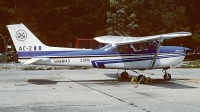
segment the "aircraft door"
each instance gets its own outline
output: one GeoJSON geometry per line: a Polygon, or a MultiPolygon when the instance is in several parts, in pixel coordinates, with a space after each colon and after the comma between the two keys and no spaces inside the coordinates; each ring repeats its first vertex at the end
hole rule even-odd
{"type": "Polygon", "coordinates": [[[116,53],[116,57],[115,61],[118,62],[114,65],[117,66],[119,68],[130,68],[130,64],[129,59],[130,61],[129,56],[129,44],[125,44],[127,45],[120,45],[115,47],[112,51],[115,53],[116,53]]]}
{"type": "Polygon", "coordinates": [[[150,63],[151,55],[149,52],[148,45],[147,47],[147,42],[142,42],[144,43],[136,43],[130,44],[130,55],[131,63],[130,63],[132,68],[135,69],[133,68],[138,69],[144,69],[148,68],[150,63]]]}
{"type": "MultiPolygon", "coordinates": [[[[152,64],[156,53],[156,51],[158,47],[158,43],[156,41],[152,41],[147,44],[149,44],[149,48],[151,53],[151,57],[152,59],[151,62],[152,60],[152,64]]],[[[157,58],[155,62],[154,67],[159,67],[161,64],[159,59],[157,58]]]]}

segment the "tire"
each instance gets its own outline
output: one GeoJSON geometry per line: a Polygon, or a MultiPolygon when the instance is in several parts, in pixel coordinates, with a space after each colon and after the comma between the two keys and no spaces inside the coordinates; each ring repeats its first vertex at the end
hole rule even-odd
{"type": "Polygon", "coordinates": [[[129,75],[127,72],[122,72],[121,75],[121,79],[128,79],[129,75]]]}
{"type": "Polygon", "coordinates": [[[144,75],[140,75],[137,78],[138,83],[140,81],[140,83],[144,83],[146,81],[146,77],[144,75]],[[144,78],[141,80],[142,77],[144,78]],[[140,80],[141,80],[141,81],[140,80]]]}
{"type": "Polygon", "coordinates": [[[164,80],[168,81],[171,80],[171,75],[168,73],[167,74],[164,74],[163,78],[164,77],[164,80]],[[167,74],[168,74],[168,75],[167,74]]]}

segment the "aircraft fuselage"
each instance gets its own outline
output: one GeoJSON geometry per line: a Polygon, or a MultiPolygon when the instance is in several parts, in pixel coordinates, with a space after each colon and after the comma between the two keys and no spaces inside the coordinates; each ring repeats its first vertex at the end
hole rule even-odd
{"type": "MultiPolygon", "coordinates": [[[[37,56],[40,58],[44,57],[48,57],[50,59],[43,61],[45,60],[35,62],[35,64],[53,65],[60,66],[77,66],[84,67],[105,68],[126,69],[145,69],[149,68],[155,55],[157,46],[156,43],[145,42],[143,43],[138,43],[134,45],[135,44],[130,44],[118,46],[107,45],[107,46],[101,49],[95,50],[90,50],[71,52],[66,52],[54,53],[46,54],[42,56],[37,56]]],[[[152,69],[171,67],[174,67],[180,64],[183,60],[185,56],[185,51],[183,47],[165,46],[161,46],[157,59],[153,68],[152,69]]],[[[28,60],[28,58],[19,58],[19,61],[24,62],[28,60]]]]}

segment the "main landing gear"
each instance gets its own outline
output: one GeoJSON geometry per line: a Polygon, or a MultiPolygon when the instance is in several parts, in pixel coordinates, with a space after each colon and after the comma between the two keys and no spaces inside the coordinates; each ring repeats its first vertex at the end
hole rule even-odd
{"type": "Polygon", "coordinates": [[[126,71],[125,69],[125,71],[121,73],[121,79],[126,80],[129,78],[129,75],[126,71]]]}
{"type": "Polygon", "coordinates": [[[147,80],[146,79],[145,75],[143,75],[137,72],[138,71],[132,71],[138,74],[137,79],[137,80],[139,83],[143,83],[147,80]]]}
{"type": "Polygon", "coordinates": [[[137,77],[137,81],[140,81],[140,83],[144,83],[146,81],[146,77],[144,75],[140,75],[137,77]]]}
{"type": "MultiPolygon", "coordinates": [[[[139,74],[138,78],[137,76],[137,81],[140,81],[140,83],[144,83],[146,81],[146,77],[143,75],[142,74],[141,76],[138,72],[134,71],[135,72],[138,74],[139,74]]],[[[121,73],[121,78],[122,80],[126,80],[130,79],[129,75],[126,71],[125,69],[125,71],[121,73]]]]}
{"type": "MultiPolygon", "coordinates": [[[[167,73],[167,69],[169,68],[163,68],[162,72],[164,73],[163,79],[166,81],[172,80],[171,79],[171,74],[167,73]]],[[[132,71],[140,75],[137,76],[137,81],[140,83],[144,83],[146,81],[146,77],[143,75],[142,75],[135,71],[132,71]]],[[[121,74],[121,77],[119,77],[123,80],[129,80],[130,79],[129,74],[125,71],[127,70],[123,71],[121,74]]],[[[119,73],[119,70],[118,71],[119,73]]],[[[118,74],[118,73],[117,72],[117,74],[118,74]]]]}

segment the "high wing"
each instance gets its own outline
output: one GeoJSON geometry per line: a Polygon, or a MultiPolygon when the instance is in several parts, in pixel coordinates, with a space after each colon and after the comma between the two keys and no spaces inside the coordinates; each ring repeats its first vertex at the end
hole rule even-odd
{"type": "Polygon", "coordinates": [[[97,41],[101,43],[113,44],[118,45],[128,44],[133,43],[137,43],[150,41],[155,40],[161,40],[173,38],[182,37],[190,36],[193,35],[189,32],[176,32],[172,33],[164,34],[151,36],[141,37],[133,37],[117,36],[102,36],[94,38],[97,41]]]}
{"type": "Polygon", "coordinates": [[[156,52],[152,61],[147,69],[149,69],[154,68],[160,48],[161,44],[164,39],[169,39],[171,38],[184,37],[193,35],[189,32],[176,32],[172,33],[164,34],[152,36],[140,37],[132,37],[116,36],[105,36],[93,38],[97,41],[101,43],[104,43],[116,45],[121,45],[135,43],[139,43],[144,42],[157,40],[159,43],[158,48],[157,46],[156,52]]]}

